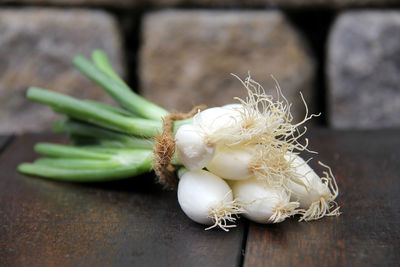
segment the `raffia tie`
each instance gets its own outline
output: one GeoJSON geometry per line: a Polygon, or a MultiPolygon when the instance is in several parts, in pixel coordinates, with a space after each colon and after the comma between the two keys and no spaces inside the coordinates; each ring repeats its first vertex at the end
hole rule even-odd
{"type": "Polygon", "coordinates": [[[155,137],[156,144],[154,148],[154,164],[153,168],[158,178],[158,182],[162,184],[166,189],[176,189],[178,184],[178,179],[175,172],[175,167],[171,163],[171,161],[175,151],[175,142],[173,134],[173,122],[176,120],[181,120],[193,117],[199,110],[203,110],[207,107],[203,106],[196,106],[188,113],[177,113],[168,115],[163,118],[163,128],[162,132],[159,136],[155,137]]]}

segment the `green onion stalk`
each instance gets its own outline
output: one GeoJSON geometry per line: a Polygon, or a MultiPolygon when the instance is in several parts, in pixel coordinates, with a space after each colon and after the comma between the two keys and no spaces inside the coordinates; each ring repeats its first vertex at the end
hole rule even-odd
{"type": "MultiPolygon", "coordinates": [[[[46,143],[39,143],[34,146],[35,152],[44,156],[31,163],[23,163],[18,166],[18,170],[22,173],[30,175],[59,180],[77,182],[96,182],[123,179],[139,175],[151,171],[153,166],[153,148],[155,144],[154,137],[158,136],[163,130],[162,119],[170,113],[166,110],[136,94],[119,76],[112,67],[104,51],[96,50],[92,53],[92,61],[78,55],[73,60],[74,66],[103,89],[121,105],[121,107],[114,106],[92,100],[82,100],[46,89],[35,87],[30,87],[27,92],[27,99],[48,105],[56,112],[66,116],[62,119],[56,122],[53,129],[55,133],[64,133],[68,135],[71,145],[65,145],[46,143]]],[[[173,133],[182,125],[190,123],[191,119],[174,121],[173,128],[173,133]]],[[[173,164],[180,164],[174,156],[173,164]]]]}

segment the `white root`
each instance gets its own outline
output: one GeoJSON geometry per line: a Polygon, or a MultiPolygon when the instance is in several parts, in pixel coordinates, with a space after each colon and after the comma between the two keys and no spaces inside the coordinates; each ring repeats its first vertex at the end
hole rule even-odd
{"type": "Polygon", "coordinates": [[[225,231],[229,231],[228,227],[229,228],[236,227],[235,221],[238,217],[238,215],[245,212],[241,203],[235,199],[231,201],[221,201],[214,204],[210,206],[209,212],[209,216],[214,222],[214,224],[204,230],[209,230],[213,228],[218,227],[225,231]],[[228,224],[232,222],[234,224],[228,224]]]}
{"type": "Polygon", "coordinates": [[[272,216],[267,220],[273,223],[278,223],[283,221],[287,218],[302,213],[302,210],[299,209],[299,203],[294,201],[290,202],[290,195],[289,198],[284,201],[282,201],[278,203],[273,211],[274,212],[272,216]]]}
{"type": "Polygon", "coordinates": [[[322,166],[328,169],[328,172],[325,171],[323,172],[325,176],[321,178],[322,183],[329,189],[329,194],[322,195],[318,201],[313,202],[309,208],[308,208],[300,219],[300,221],[304,220],[305,221],[317,220],[325,216],[338,216],[342,213],[340,211],[340,207],[335,200],[339,194],[339,190],[337,185],[336,180],[332,172],[330,167],[320,162],[317,162],[322,166]]]}

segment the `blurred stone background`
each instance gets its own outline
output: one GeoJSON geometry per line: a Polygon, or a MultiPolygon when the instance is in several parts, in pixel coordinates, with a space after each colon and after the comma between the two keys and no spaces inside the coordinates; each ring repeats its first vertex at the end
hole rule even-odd
{"type": "Polygon", "coordinates": [[[82,98],[89,98],[114,103],[103,91],[73,68],[71,61],[75,54],[89,55],[96,47],[106,51],[116,69],[136,91],[153,101],[173,111],[187,111],[195,104],[206,104],[210,106],[232,103],[234,96],[244,96],[245,92],[239,81],[231,73],[245,79],[249,72],[253,78],[262,84],[267,91],[273,93],[275,84],[271,74],[278,81],[284,94],[293,103],[292,110],[297,121],[304,116],[305,108],[298,93],[302,92],[312,112],[323,114],[315,120],[315,124],[333,128],[346,129],[360,128],[365,129],[400,127],[400,0],[223,0],[219,1],[197,0],[0,0],[0,133],[13,133],[50,131],[55,116],[49,108],[25,100],[25,91],[30,86],[38,86],[62,92],[82,98]]]}

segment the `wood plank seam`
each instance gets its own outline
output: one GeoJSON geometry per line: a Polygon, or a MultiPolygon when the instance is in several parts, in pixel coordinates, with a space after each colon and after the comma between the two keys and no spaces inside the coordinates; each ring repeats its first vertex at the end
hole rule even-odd
{"type": "Polygon", "coordinates": [[[247,244],[247,240],[249,232],[249,221],[245,219],[243,221],[243,218],[241,222],[244,226],[244,230],[243,233],[241,249],[241,255],[238,266],[243,267],[241,266],[245,266],[244,265],[246,254],[247,244]]]}
{"type": "Polygon", "coordinates": [[[4,140],[1,140],[0,138],[0,154],[4,152],[2,151],[5,151],[7,147],[9,147],[13,141],[14,141],[15,137],[14,135],[10,135],[8,136],[3,136],[4,140]]]}

